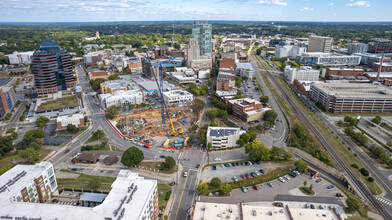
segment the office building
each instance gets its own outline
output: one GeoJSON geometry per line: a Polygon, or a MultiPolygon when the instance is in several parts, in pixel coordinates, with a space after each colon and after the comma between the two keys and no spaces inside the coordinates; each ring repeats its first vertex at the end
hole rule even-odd
{"type": "Polygon", "coordinates": [[[210,142],[212,144],[212,148],[225,148],[238,146],[236,142],[239,140],[241,133],[242,135],[240,128],[222,127],[208,127],[207,134],[207,146],[210,142]]]}
{"type": "MultiPolygon", "coordinates": [[[[11,219],[52,219],[73,220],[96,219],[116,219],[139,220],[152,220],[158,218],[158,205],[157,180],[147,180],[128,170],[120,170],[115,181],[112,183],[110,192],[107,195],[94,193],[94,197],[99,199],[98,205],[94,207],[88,207],[85,203],[92,200],[86,197],[93,195],[89,193],[82,193],[79,200],[79,206],[56,203],[50,203],[44,204],[28,202],[22,202],[23,198],[28,199],[28,195],[34,192],[34,184],[41,183],[40,189],[44,186],[50,196],[49,190],[53,191],[51,179],[53,168],[42,168],[45,164],[34,165],[19,165],[4,174],[0,178],[0,185],[5,187],[3,191],[0,191],[0,199],[2,206],[1,211],[1,215],[11,219]],[[24,197],[18,195],[23,189],[28,190],[24,197]],[[49,181],[42,182],[44,174],[48,177],[49,181]],[[32,186],[33,191],[31,193],[28,186],[32,186]]],[[[37,193],[39,196],[39,189],[37,188],[37,193]]]]}
{"type": "Polygon", "coordinates": [[[202,58],[198,60],[192,60],[190,64],[189,68],[207,68],[211,69],[212,67],[212,59],[209,57],[205,57],[207,58],[202,58]]]}
{"type": "Polygon", "coordinates": [[[114,92],[122,90],[122,91],[133,90],[139,90],[139,87],[135,82],[126,80],[124,79],[120,79],[122,80],[112,80],[106,81],[100,84],[101,94],[106,94],[108,93],[113,94],[114,92]]]}
{"type": "Polygon", "coordinates": [[[32,207],[31,214],[36,213],[33,207],[35,207],[34,203],[45,203],[50,199],[57,190],[57,182],[52,164],[48,162],[42,162],[35,165],[21,165],[19,164],[0,176],[0,199],[2,206],[2,216],[9,208],[9,212],[13,212],[17,216],[22,216],[19,211],[24,212],[18,209],[14,210],[12,209],[19,207],[23,209],[28,206],[32,207]]]}
{"type": "Polygon", "coordinates": [[[194,70],[193,69],[189,69],[185,67],[179,67],[174,69],[176,70],[172,72],[167,72],[166,75],[168,75],[173,81],[174,82],[178,84],[196,84],[197,75],[196,75],[194,70]]]}
{"type": "Polygon", "coordinates": [[[305,52],[306,52],[306,48],[304,47],[297,46],[293,45],[288,45],[280,46],[282,45],[278,45],[276,46],[275,47],[275,56],[279,58],[286,57],[291,57],[289,58],[300,56],[305,52]]]}
{"type": "Polygon", "coordinates": [[[330,53],[331,51],[332,44],[333,40],[331,37],[313,36],[311,36],[309,37],[308,50],[306,51],[311,52],[315,52],[330,53]]]}
{"type": "Polygon", "coordinates": [[[8,113],[12,111],[16,104],[16,101],[14,89],[12,86],[2,86],[4,87],[0,87],[0,120],[4,118],[6,115],[8,113]]]}
{"type": "Polygon", "coordinates": [[[100,94],[99,97],[101,101],[102,107],[107,108],[112,106],[121,107],[128,107],[131,105],[141,104],[144,101],[143,94],[140,90],[129,90],[125,91],[123,90],[119,90],[112,93],[100,94]]]}
{"type": "Polygon", "coordinates": [[[71,124],[76,126],[77,128],[85,126],[84,125],[84,115],[79,113],[79,114],[68,115],[57,117],[56,122],[57,126],[57,130],[63,130],[67,129],[68,124],[71,124]]]}
{"type": "Polygon", "coordinates": [[[260,102],[256,100],[248,98],[241,98],[243,99],[238,99],[228,100],[228,106],[232,109],[233,115],[247,122],[254,121],[261,119],[264,113],[265,113],[265,109],[263,109],[263,104],[260,102]]]}
{"type": "Polygon", "coordinates": [[[198,44],[198,40],[195,38],[191,38],[188,40],[187,51],[187,66],[190,67],[191,65],[191,61],[195,60],[199,60],[200,58],[200,48],[198,44]]]}
{"type": "Polygon", "coordinates": [[[31,64],[31,58],[33,55],[34,51],[22,52],[18,52],[16,51],[11,54],[4,55],[7,56],[9,59],[10,65],[26,65],[31,64]]]}
{"type": "Polygon", "coordinates": [[[89,65],[94,65],[98,62],[100,62],[104,60],[105,58],[110,56],[114,54],[114,51],[110,49],[104,49],[106,50],[101,50],[88,53],[83,56],[84,63],[86,66],[89,65]]]}
{"type": "Polygon", "coordinates": [[[319,102],[323,105],[326,112],[337,113],[392,113],[392,88],[381,85],[365,83],[326,83],[324,84],[312,84],[309,93],[309,97],[316,102],[319,102]]]}
{"type": "Polygon", "coordinates": [[[377,38],[372,40],[374,41],[372,42],[370,42],[369,45],[368,49],[368,53],[374,53],[378,54],[385,53],[392,53],[392,40],[385,39],[381,39],[377,38]]]}
{"type": "Polygon", "coordinates": [[[200,49],[200,56],[211,56],[212,54],[212,25],[207,23],[209,22],[207,21],[194,21],[193,27],[192,30],[192,38],[196,38],[198,42],[200,49]]]}
{"type": "Polygon", "coordinates": [[[240,63],[236,64],[237,68],[236,69],[237,75],[242,77],[246,77],[251,80],[254,74],[254,70],[251,64],[252,63],[240,63]]]}
{"type": "Polygon", "coordinates": [[[347,54],[351,54],[349,55],[356,53],[367,53],[368,49],[368,44],[360,43],[353,43],[348,45],[348,49],[347,54]]]}
{"type": "Polygon", "coordinates": [[[173,90],[171,91],[163,92],[163,96],[164,100],[167,105],[175,104],[190,103],[193,101],[193,94],[190,93],[190,92],[183,90],[173,90]]]}
{"type": "Polygon", "coordinates": [[[354,66],[359,64],[361,60],[360,56],[349,55],[335,54],[327,53],[311,52],[307,52],[302,54],[302,55],[297,57],[297,61],[303,64],[308,65],[332,66],[341,66],[345,65],[354,66]]]}
{"type": "Polygon", "coordinates": [[[302,66],[299,68],[293,68],[290,66],[286,66],[286,67],[284,70],[284,75],[288,81],[292,84],[294,81],[296,79],[300,81],[318,81],[320,72],[319,70],[313,70],[312,67],[308,66],[302,66]]]}
{"type": "Polygon", "coordinates": [[[68,89],[74,87],[75,83],[72,66],[70,54],[60,47],[54,42],[47,38],[40,47],[38,51],[35,51],[32,57],[32,66],[35,82],[36,89],[38,94],[44,94],[55,93],[59,91],[68,89]]]}

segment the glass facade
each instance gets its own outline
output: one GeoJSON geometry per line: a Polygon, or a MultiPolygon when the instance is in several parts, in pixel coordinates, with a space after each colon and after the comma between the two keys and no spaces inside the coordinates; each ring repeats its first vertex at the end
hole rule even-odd
{"type": "Polygon", "coordinates": [[[195,21],[193,25],[192,32],[192,38],[194,38],[198,39],[198,43],[200,47],[200,56],[203,56],[212,55],[212,25],[207,23],[209,22],[207,21],[195,21]]]}

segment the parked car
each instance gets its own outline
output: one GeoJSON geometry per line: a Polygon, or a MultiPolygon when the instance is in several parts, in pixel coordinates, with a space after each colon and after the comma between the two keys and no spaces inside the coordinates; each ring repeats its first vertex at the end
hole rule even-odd
{"type": "Polygon", "coordinates": [[[246,179],[245,175],[243,173],[241,176],[242,179],[246,179]]]}
{"type": "Polygon", "coordinates": [[[257,185],[253,185],[253,188],[256,190],[258,190],[258,186],[257,185]]]}
{"type": "Polygon", "coordinates": [[[249,174],[253,177],[256,177],[257,176],[255,172],[251,172],[251,174],[249,174]]]}
{"type": "Polygon", "coordinates": [[[315,207],[312,203],[310,206],[311,209],[315,209],[315,207]]]}
{"type": "Polygon", "coordinates": [[[75,192],[70,192],[68,195],[68,197],[72,197],[72,196],[74,193],[75,192]]]}
{"type": "Polygon", "coordinates": [[[233,181],[238,181],[237,177],[235,176],[232,177],[233,181]]]}
{"type": "Polygon", "coordinates": [[[259,170],[261,174],[265,174],[265,170],[261,169],[259,170]]]}
{"type": "Polygon", "coordinates": [[[220,165],[223,169],[225,167],[224,164],[220,164],[220,165]]]}
{"type": "Polygon", "coordinates": [[[235,166],[240,166],[240,163],[238,162],[234,163],[237,165],[235,166]]]}
{"type": "Polygon", "coordinates": [[[164,155],[161,155],[160,158],[166,158],[168,156],[164,155]]]}
{"type": "Polygon", "coordinates": [[[253,165],[251,161],[248,161],[249,166],[250,165],[253,165]]]}
{"type": "Polygon", "coordinates": [[[316,180],[316,183],[318,183],[322,181],[322,179],[320,178],[316,180]]]}
{"type": "Polygon", "coordinates": [[[230,163],[234,168],[236,166],[235,163],[230,163]]]}
{"type": "Polygon", "coordinates": [[[247,190],[243,185],[241,188],[244,193],[248,192],[247,191],[247,190]]]}
{"type": "Polygon", "coordinates": [[[342,197],[344,196],[340,193],[336,193],[336,196],[338,197],[342,197]]]}
{"type": "Polygon", "coordinates": [[[290,175],[290,176],[294,178],[298,175],[297,174],[293,172],[292,172],[288,174],[290,175]]]}
{"type": "Polygon", "coordinates": [[[225,167],[228,167],[228,164],[224,164],[225,167]]]}
{"type": "Polygon", "coordinates": [[[271,187],[273,187],[273,184],[271,182],[267,182],[267,185],[271,187]]]}
{"type": "Polygon", "coordinates": [[[245,175],[248,180],[250,177],[248,173],[245,174],[245,175]]]}
{"type": "Polygon", "coordinates": [[[80,192],[76,194],[76,197],[81,197],[79,196],[83,193],[80,192]]]}
{"type": "Polygon", "coordinates": [[[187,177],[187,171],[184,171],[183,176],[183,177],[187,177]]]}
{"type": "Polygon", "coordinates": [[[281,177],[279,177],[278,180],[283,183],[286,181],[281,177]]]}
{"type": "Polygon", "coordinates": [[[197,163],[196,168],[199,168],[200,166],[200,164],[198,164],[197,163]]]}
{"type": "Polygon", "coordinates": [[[286,175],[283,177],[287,180],[290,180],[290,178],[286,175]]]}
{"type": "Polygon", "coordinates": [[[334,185],[332,184],[328,186],[327,189],[331,189],[334,188],[334,185]]]}
{"type": "Polygon", "coordinates": [[[319,205],[319,209],[323,210],[325,208],[321,205],[319,205]]]}
{"type": "Polygon", "coordinates": [[[217,168],[215,164],[213,166],[213,170],[217,170],[215,169],[217,168]]]}
{"type": "Polygon", "coordinates": [[[253,172],[257,175],[255,176],[259,176],[261,174],[257,171],[253,172]]]}
{"type": "Polygon", "coordinates": [[[214,161],[221,161],[221,158],[214,158],[214,161]]]}

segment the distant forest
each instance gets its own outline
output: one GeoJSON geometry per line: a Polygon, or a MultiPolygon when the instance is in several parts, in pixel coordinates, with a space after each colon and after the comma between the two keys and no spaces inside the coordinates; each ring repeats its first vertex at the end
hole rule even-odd
{"type": "MultiPolygon", "coordinates": [[[[136,48],[146,45],[150,46],[156,44],[161,45],[170,42],[174,23],[175,41],[185,44],[191,35],[192,21],[180,21],[168,22],[112,22],[90,23],[4,23],[0,24],[0,43],[7,43],[7,46],[0,46],[0,52],[7,54],[16,51],[24,51],[37,50],[42,42],[48,37],[66,49],[71,52],[75,52],[79,55],[84,54],[80,46],[90,43],[104,44],[109,47],[114,44],[131,44],[136,48]],[[92,41],[83,41],[84,38],[94,36],[96,31],[99,31],[101,39],[92,41]]],[[[259,36],[273,36],[277,34],[287,35],[295,37],[307,37],[313,33],[317,35],[333,37],[336,43],[340,39],[350,39],[358,37],[361,42],[368,42],[372,37],[392,39],[392,23],[351,23],[323,22],[273,22],[254,22],[232,21],[209,21],[213,26],[213,34],[238,33],[250,33],[259,36]]]]}

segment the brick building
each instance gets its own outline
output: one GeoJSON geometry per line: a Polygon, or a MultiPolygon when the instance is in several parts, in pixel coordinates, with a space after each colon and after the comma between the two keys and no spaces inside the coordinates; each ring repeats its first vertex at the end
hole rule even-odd
{"type": "Polygon", "coordinates": [[[333,76],[355,76],[353,77],[363,76],[364,74],[364,70],[362,69],[343,68],[327,68],[326,72],[329,77],[329,79],[333,79],[332,75],[333,76]]]}
{"type": "Polygon", "coordinates": [[[232,109],[233,113],[233,115],[245,121],[250,121],[259,120],[254,117],[251,116],[254,114],[259,110],[263,109],[263,104],[260,102],[256,100],[248,98],[241,98],[243,99],[238,99],[228,100],[228,106],[232,109]]]}

